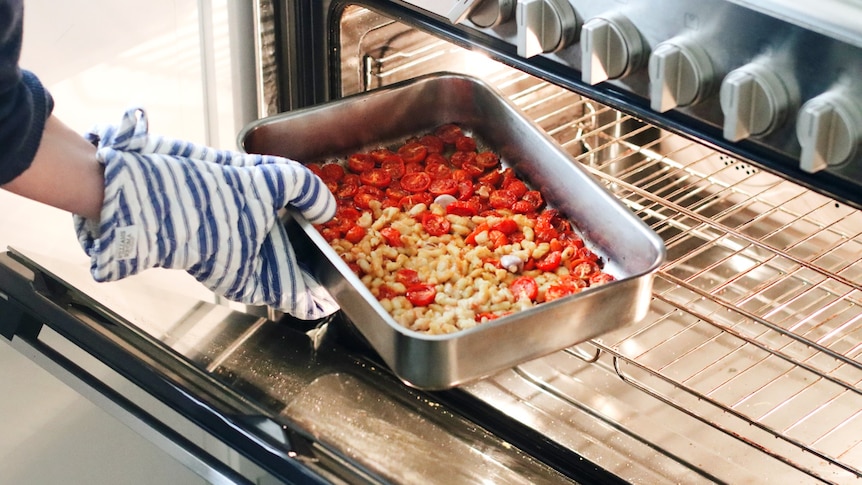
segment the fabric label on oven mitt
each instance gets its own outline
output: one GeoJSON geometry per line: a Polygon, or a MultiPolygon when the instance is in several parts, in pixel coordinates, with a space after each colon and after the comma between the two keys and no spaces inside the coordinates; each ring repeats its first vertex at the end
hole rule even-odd
{"type": "Polygon", "coordinates": [[[338,306],[327,291],[298,262],[277,211],[289,203],[312,223],[324,222],[333,216],[336,208],[335,200],[323,182],[301,164],[280,157],[242,154],[148,134],[147,116],[142,109],[126,111],[120,125],[100,128],[87,136],[98,146],[97,157],[105,166],[105,193],[100,222],[74,216],[79,241],[91,260],[91,273],[96,281],[113,281],[155,267],[184,269],[211,290],[228,299],[250,305],[267,305],[302,319],[322,318],[338,311],[338,306]]]}

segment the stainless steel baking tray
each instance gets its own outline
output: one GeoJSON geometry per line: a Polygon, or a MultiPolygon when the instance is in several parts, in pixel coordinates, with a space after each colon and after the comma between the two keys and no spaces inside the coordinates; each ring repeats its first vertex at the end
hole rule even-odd
{"type": "Polygon", "coordinates": [[[240,148],[249,153],[273,154],[308,163],[342,157],[355,151],[394,144],[447,123],[456,123],[501,156],[505,166],[510,166],[546,197],[547,202],[574,220],[587,245],[606,260],[605,270],[617,277],[617,281],[449,335],[428,335],[407,329],[395,321],[309,222],[296,212],[286,221],[291,240],[300,255],[339,303],[346,317],[351,321],[396,375],[414,387],[429,389],[450,388],[595,337],[644,318],[649,307],[653,274],[666,258],[663,242],[657,235],[590,176],[556,143],[495,89],[472,77],[442,72],[308,108],[261,119],[246,126],[239,135],[240,148]]]}

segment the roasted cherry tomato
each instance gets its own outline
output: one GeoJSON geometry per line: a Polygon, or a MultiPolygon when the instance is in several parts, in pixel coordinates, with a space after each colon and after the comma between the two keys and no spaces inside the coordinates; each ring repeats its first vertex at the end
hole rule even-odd
{"type": "Polygon", "coordinates": [[[507,218],[499,221],[491,225],[490,228],[494,230],[498,230],[502,232],[508,236],[520,230],[516,221],[512,219],[507,218]]]}
{"type": "Polygon", "coordinates": [[[325,182],[337,182],[341,181],[345,174],[344,168],[340,164],[336,163],[329,163],[322,166],[320,175],[321,179],[325,182]]]}
{"type": "Polygon", "coordinates": [[[434,135],[425,135],[419,139],[419,143],[425,146],[428,154],[437,153],[441,153],[444,149],[444,144],[443,140],[439,137],[434,135]]]}
{"type": "Polygon", "coordinates": [[[398,150],[398,155],[403,159],[405,163],[418,163],[424,161],[428,153],[428,150],[426,146],[418,142],[411,142],[401,146],[398,150]]]}
{"type": "Polygon", "coordinates": [[[390,174],[386,170],[376,168],[360,173],[360,181],[365,184],[379,188],[385,188],[391,183],[392,179],[390,174]]]}
{"type": "Polygon", "coordinates": [[[354,204],[361,209],[370,209],[370,202],[375,201],[382,201],[384,197],[383,191],[379,188],[368,185],[361,185],[357,190],[356,194],[353,198],[354,204]]]}
{"type": "Polygon", "coordinates": [[[396,155],[396,153],[386,148],[379,148],[371,151],[370,154],[371,158],[375,161],[376,164],[380,164],[382,161],[391,156],[396,155]]]}
{"type": "Polygon", "coordinates": [[[463,135],[463,132],[460,127],[454,124],[446,124],[437,128],[435,135],[442,139],[446,144],[454,144],[457,140],[457,139],[463,135]]]}
{"type": "Polygon", "coordinates": [[[428,190],[432,195],[436,196],[445,194],[454,196],[458,191],[459,186],[456,180],[449,178],[438,178],[431,181],[429,185],[428,190]]]}
{"type": "Polygon", "coordinates": [[[597,272],[590,276],[589,281],[591,285],[599,285],[603,284],[608,283],[616,279],[611,275],[603,272],[597,272]]]}
{"type": "Polygon", "coordinates": [[[395,155],[385,158],[380,164],[380,169],[388,173],[393,181],[399,179],[406,173],[405,162],[402,157],[395,155]]]}
{"type": "Polygon", "coordinates": [[[511,209],[518,198],[510,191],[503,189],[499,189],[490,193],[489,202],[492,207],[496,209],[511,209]]]}
{"type": "Polygon", "coordinates": [[[456,150],[468,152],[472,151],[476,151],[477,147],[475,140],[470,136],[464,135],[457,138],[455,142],[455,146],[456,150]]]}
{"type": "Polygon", "coordinates": [[[473,196],[475,192],[475,188],[473,183],[470,179],[461,180],[455,179],[458,180],[458,190],[456,196],[456,198],[462,201],[466,200],[473,196]]]}
{"type": "Polygon", "coordinates": [[[568,283],[557,283],[559,284],[554,284],[548,287],[545,292],[545,296],[544,300],[547,302],[555,300],[575,293],[581,289],[568,283]]]}
{"type": "Polygon", "coordinates": [[[496,153],[489,151],[485,151],[478,154],[475,159],[478,165],[483,168],[488,169],[496,167],[500,165],[500,161],[498,156],[496,153]]]}
{"type": "Polygon", "coordinates": [[[430,212],[426,212],[422,214],[421,224],[427,233],[433,236],[440,236],[449,232],[451,225],[449,221],[443,216],[430,212]]]}
{"type": "Polygon", "coordinates": [[[377,299],[391,299],[399,295],[400,293],[390,286],[384,283],[377,287],[377,299]]]}
{"type": "Polygon", "coordinates": [[[538,297],[538,285],[535,279],[529,276],[522,276],[515,279],[508,287],[517,300],[525,297],[533,301],[538,297]]]}
{"type": "Polygon", "coordinates": [[[401,268],[396,271],[395,276],[396,281],[402,284],[406,287],[410,287],[420,283],[419,275],[417,271],[409,268],[401,268]]]}
{"type": "Polygon", "coordinates": [[[431,182],[431,176],[425,172],[410,172],[401,177],[401,188],[410,192],[423,192],[428,189],[431,182]]]}
{"type": "Polygon", "coordinates": [[[360,173],[375,168],[375,161],[370,155],[363,153],[356,153],[349,156],[347,162],[348,168],[355,173],[360,173]]]}
{"type": "Polygon", "coordinates": [[[464,164],[475,164],[476,153],[474,152],[456,151],[451,155],[449,160],[452,166],[459,168],[464,168],[464,164]]]}
{"type": "Polygon", "coordinates": [[[395,227],[388,226],[380,230],[380,234],[385,238],[388,245],[395,247],[399,247],[403,246],[402,236],[400,232],[395,227]]]}
{"type": "Polygon", "coordinates": [[[434,286],[420,283],[409,287],[408,288],[405,295],[410,302],[415,306],[426,306],[435,301],[436,293],[436,289],[434,286]]]}
{"type": "Polygon", "coordinates": [[[469,217],[477,215],[479,211],[475,203],[468,200],[457,200],[452,202],[446,206],[446,212],[450,214],[469,217]]]}
{"type": "Polygon", "coordinates": [[[344,238],[348,241],[354,244],[359,243],[363,238],[366,234],[367,230],[363,227],[358,225],[352,225],[346,232],[344,238]]]}
{"type": "Polygon", "coordinates": [[[481,183],[489,186],[495,188],[500,188],[503,177],[502,173],[496,170],[484,174],[477,180],[481,183]]]}
{"type": "Polygon", "coordinates": [[[400,199],[399,204],[403,209],[408,210],[421,203],[427,206],[431,204],[433,200],[430,194],[426,192],[421,192],[409,195],[400,199]]]}
{"type": "Polygon", "coordinates": [[[571,262],[568,266],[572,277],[584,280],[588,280],[593,274],[598,272],[601,270],[595,262],[585,259],[579,259],[571,262]]]}
{"type": "Polygon", "coordinates": [[[525,183],[520,180],[514,179],[505,179],[505,175],[503,180],[502,187],[516,194],[516,196],[520,198],[524,196],[529,189],[527,187],[525,183]]]}
{"type": "Polygon", "coordinates": [[[556,270],[560,265],[562,261],[562,255],[560,251],[551,251],[544,256],[540,259],[536,261],[536,268],[540,270],[548,272],[556,270]]]}

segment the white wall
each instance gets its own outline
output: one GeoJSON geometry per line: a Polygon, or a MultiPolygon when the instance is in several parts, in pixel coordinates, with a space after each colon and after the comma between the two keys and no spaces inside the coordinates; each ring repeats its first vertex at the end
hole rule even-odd
{"type": "MultiPolygon", "coordinates": [[[[226,0],[203,1],[212,8],[211,57],[202,65],[197,0],[152,0],[145,2],[130,0],[25,0],[25,22],[22,66],[37,73],[55,97],[55,115],[81,133],[98,123],[116,122],[126,108],[136,104],[147,109],[152,132],[224,148],[234,148],[236,128],[233,122],[226,13],[226,0]],[[203,81],[206,71],[215,82],[206,99],[203,81]],[[206,105],[213,109],[208,126],[206,105]]],[[[199,484],[202,480],[21,355],[0,338],[0,484],[199,484]]],[[[87,261],[75,239],[69,215],[0,190],[0,251],[11,245],[86,265],[87,261]]]]}

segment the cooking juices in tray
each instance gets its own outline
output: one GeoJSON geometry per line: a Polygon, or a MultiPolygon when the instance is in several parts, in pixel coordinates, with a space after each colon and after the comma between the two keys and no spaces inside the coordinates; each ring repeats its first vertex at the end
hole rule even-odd
{"type": "Polygon", "coordinates": [[[512,168],[503,168],[499,155],[492,150],[480,149],[476,139],[456,124],[449,123],[393,146],[355,153],[343,159],[308,165],[322,178],[338,200],[338,211],[332,220],[316,228],[396,321],[412,330],[434,334],[455,332],[614,280],[613,276],[602,271],[603,260],[586,246],[571,224],[560,212],[547,206],[541,192],[531,189],[512,168]]]}

